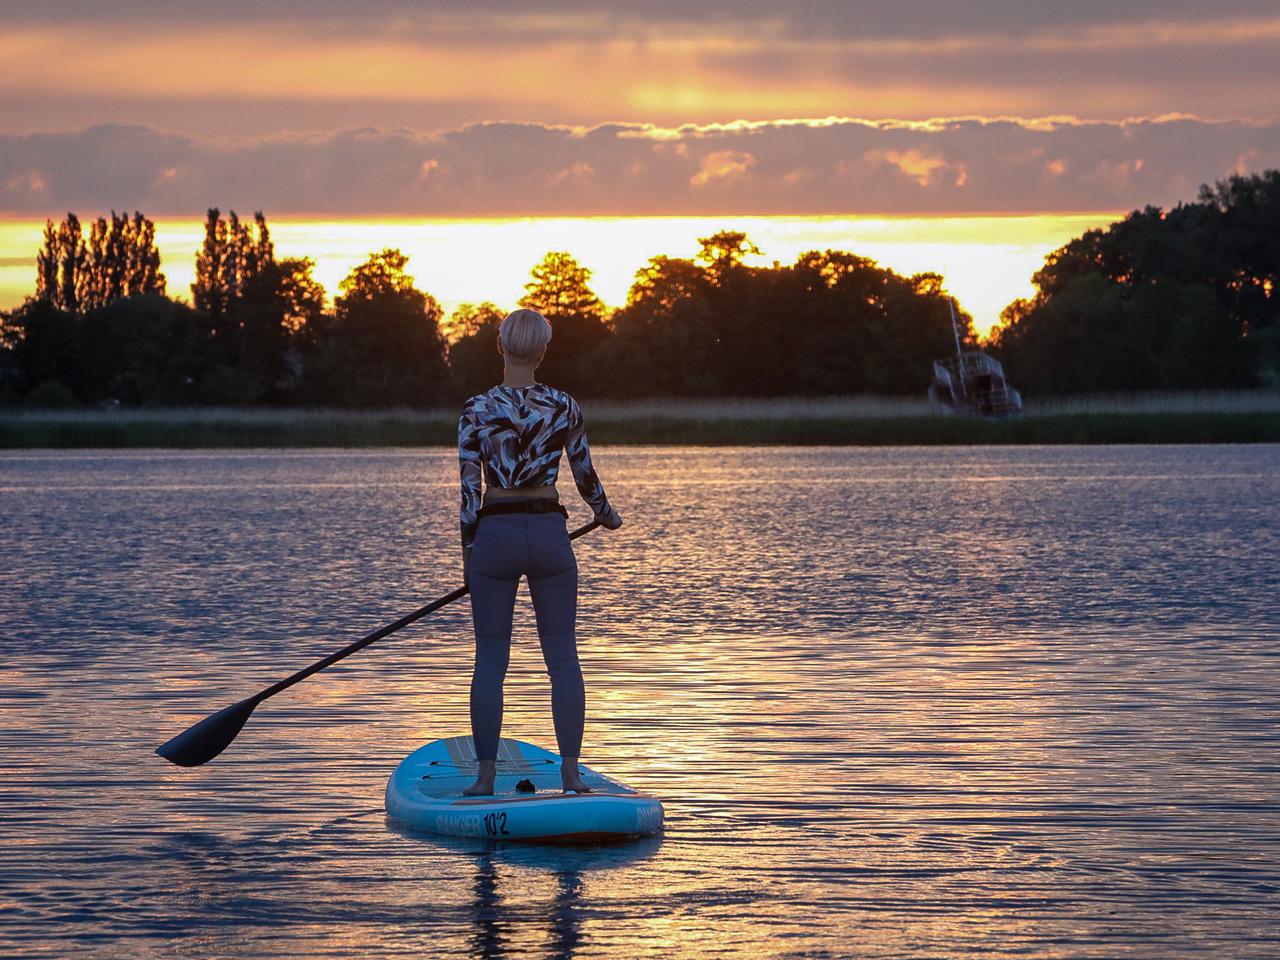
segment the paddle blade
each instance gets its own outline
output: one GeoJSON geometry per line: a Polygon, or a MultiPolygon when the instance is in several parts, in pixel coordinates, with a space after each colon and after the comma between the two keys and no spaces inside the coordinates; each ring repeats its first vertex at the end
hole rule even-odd
{"type": "Polygon", "coordinates": [[[258,697],[251,697],[226,708],[200,721],[156,749],[158,755],[179,766],[192,767],[202,765],[222,753],[237,736],[259,701],[258,697]]]}

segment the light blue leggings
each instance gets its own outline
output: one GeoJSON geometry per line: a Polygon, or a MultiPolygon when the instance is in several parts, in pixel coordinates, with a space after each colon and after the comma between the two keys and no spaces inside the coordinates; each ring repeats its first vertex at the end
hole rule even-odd
{"type": "Polygon", "coordinates": [[[470,715],[477,759],[496,760],[502,720],[503,684],[509,661],[515,597],[520,577],[527,576],[543,657],[551,680],[553,722],[561,756],[579,757],[586,709],[584,686],[576,648],[577,565],[568,536],[565,518],[558,513],[506,513],[481,517],[477,528],[469,569],[472,615],[476,640],[476,657],[470,692],[470,715]]]}

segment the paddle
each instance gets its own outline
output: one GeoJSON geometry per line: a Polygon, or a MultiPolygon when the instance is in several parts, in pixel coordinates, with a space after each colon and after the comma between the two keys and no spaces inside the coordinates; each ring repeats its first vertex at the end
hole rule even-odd
{"type": "MultiPolygon", "coordinates": [[[[192,767],[202,765],[222,753],[236,737],[256,707],[265,700],[379,640],[468,594],[470,588],[463,586],[299,671],[250,697],[223,709],[200,721],[156,749],[158,755],[179,766],[192,767]]],[[[569,533],[571,540],[581,537],[600,526],[600,520],[595,520],[569,533]]]]}

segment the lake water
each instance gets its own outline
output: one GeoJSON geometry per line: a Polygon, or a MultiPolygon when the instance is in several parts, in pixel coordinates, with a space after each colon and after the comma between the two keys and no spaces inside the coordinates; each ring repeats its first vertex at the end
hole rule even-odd
{"type": "MultiPolygon", "coordinates": [[[[661,838],[608,848],[563,849],[415,836],[386,822],[381,795],[394,764],[426,739],[468,732],[469,612],[465,599],[266,703],[223,757],[192,771],[166,765],[151,750],[186,726],[458,585],[455,465],[451,451],[27,452],[0,454],[0,626],[0,956],[167,956],[983,957],[1259,957],[1280,955],[1280,454],[1278,446],[946,449],[598,448],[597,466],[627,525],[577,542],[582,581],[579,639],[589,695],[584,761],[664,800],[668,827],[661,838]]],[[[503,734],[553,746],[548,691],[523,587],[503,734]]]]}

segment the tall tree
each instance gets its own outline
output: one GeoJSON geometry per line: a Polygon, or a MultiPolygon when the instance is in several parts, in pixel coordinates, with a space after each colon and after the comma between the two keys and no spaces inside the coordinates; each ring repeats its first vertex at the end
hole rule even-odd
{"type": "Polygon", "coordinates": [[[225,220],[221,217],[219,209],[215,207],[207,210],[204,241],[196,256],[195,267],[196,278],[192,286],[193,302],[197,309],[209,317],[215,330],[223,329],[225,319],[256,274],[274,261],[274,248],[263,211],[254,212],[255,228],[243,223],[233,209],[225,220]]]}
{"type": "Polygon", "coordinates": [[[748,238],[744,232],[723,230],[705,238],[699,238],[700,249],[695,259],[704,265],[709,279],[718,286],[731,270],[742,265],[747,255],[758,255],[761,251],[748,238]]]}
{"type": "Polygon", "coordinates": [[[251,277],[250,265],[246,256],[247,251],[251,246],[251,240],[247,226],[241,223],[235,211],[231,210],[228,215],[226,233],[226,246],[222,252],[223,284],[227,292],[229,301],[234,301],[241,296],[245,284],[251,277]]]}
{"type": "Polygon", "coordinates": [[[155,225],[138,210],[131,220],[127,213],[117,214],[113,209],[109,221],[101,216],[93,223],[87,244],[84,268],[77,278],[77,299],[81,309],[90,310],[124,297],[150,293],[165,293],[166,280],[160,269],[160,255],[155,243],[155,225]]]}
{"type": "Polygon", "coordinates": [[[494,302],[486,301],[477,305],[472,303],[461,303],[441,324],[441,332],[447,343],[452,344],[466,338],[472,337],[482,332],[494,329],[505,318],[505,314],[494,302]]]}
{"type": "Polygon", "coordinates": [[[571,391],[596,391],[600,385],[598,376],[591,366],[591,354],[606,338],[609,332],[605,319],[607,312],[605,305],[589,286],[591,271],[581,265],[568,252],[550,252],[533,268],[531,281],[525,285],[525,295],[518,301],[521,306],[539,311],[551,322],[554,342],[538,374],[541,380],[571,391]]]}
{"type": "Polygon", "coordinates": [[[56,305],[54,297],[28,297],[23,304],[4,314],[0,329],[4,354],[0,361],[3,368],[4,389],[19,398],[45,384],[59,384],[83,400],[82,384],[92,364],[81,335],[80,317],[56,305]]]}
{"type": "Polygon", "coordinates": [[[418,406],[440,400],[447,388],[443,341],[438,328],[443,312],[435,298],[417,288],[406,270],[408,258],[397,249],[388,248],[372,254],[341,282],[333,317],[321,334],[315,363],[310,366],[310,397],[313,401],[361,406],[418,406]]]}
{"type": "Polygon", "coordinates": [[[199,315],[187,304],[176,302],[155,291],[131,296],[117,297],[87,312],[81,321],[79,339],[91,362],[76,390],[86,402],[112,401],[128,405],[193,404],[202,399],[201,384],[208,375],[207,332],[199,315]]]}
{"type": "Polygon", "coordinates": [[[78,217],[72,213],[56,228],[47,220],[42,246],[37,254],[37,297],[73,314],[88,311],[119,298],[137,294],[165,292],[165,277],[160,271],[160,255],[155,243],[154,224],[137,210],[133,218],[113,210],[109,220],[99,216],[92,225],[87,243],[78,217]]]}
{"type": "Polygon", "coordinates": [[[195,280],[192,285],[193,303],[197,310],[209,317],[215,330],[226,313],[230,297],[226,281],[225,265],[227,237],[225,220],[221,218],[219,209],[215,207],[207,211],[204,240],[195,260],[195,280]]]}
{"type": "Polygon", "coordinates": [[[67,217],[55,228],[51,220],[47,220],[43,243],[37,254],[37,285],[36,298],[49,303],[58,309],[74,314],[80,310],[79,291],[82,286],[87,259],[86,247],[80,222],[74,213],[68,212],[67,217]]]}
{"type": "Polygon", "coordinates": [[[532,270],[532,280],[525,285],[525,293],[519,302],[520,306],[539,311],[549,319],[571,317],[603,321],[606,312],[604,304],[589,286],[591,271],[580,265],[569,252],[549,252],[532,270]]]}
{"type": "Polygon", "coordinates": [[[625,305],[613,317],[613,335],[596,351],[602,382],[608,385],[607,394],[626,396],[675,396],[713,392],[714,386],[714,357],[717,335],[711,320],[710,284],[703,266],[691,259],[675,258],[657,255],[637,272],[625,305]]]}
{"type": "Polygon", "coordinates": [[[693,260],[656,257],[638,272],[625,307],[614,316],[614,335],[598,353],[609,390],[630,395],[769,395],[873,392],[895,394],[923,392],[931,361],[952,350],[949,312],[940,277],[933,273],[904,278],[867,258],[843,251],[813,251],[802,254],[793,266],[747,267],[742,258],[757,250],[744,234],[725,231],[703,239],[701,253],[693,260]]]}
{"type": "Polygon", "coordinates": [[[166,290],[166,279],[160,271],[161,259],[156,243],[155,224],[136,210],[133,219],[128,258],[128,287],[126,293],[130,296],[154,292],[164,294],[166,290]]]}
{"type": "Polygon", "coordinates": [[[1274,294],[1280,261],[1275,225],[1280,216],[1280,170],[1233,178],[1201,189],[1199,200],[1167,211],[1154,207],[1138,210],[1103,230],[1091,230],[1048,256],[1043,268],[1034,275],[1035,297],[1008,306],[992,345],[1018,383],[1044,393],[1106,391],[1239,388],[1280,381],[1280,298],[1274,294]]]}
{"type": "Polygon", "coordinates": [[[472,396],[499,382],[502,376],[502,360],[496,348],[498,331],[505,314],[494,303],[487,302],[477,305],[462,303],[449,318],[444,327],[448,348],[447,356],[454,392],[457,396],[472,396]]]}
{"type": "Polygon", "coordinates": [[[313,276],[314,262],[311,258],[286,258],[278,261],[273,258],[256,270],[241,292],[233,313],[238,325],[238,354],[235,366],[238,377],[223,374],[223,382],[230,385],[239,401],[279,403],[290,398],[301,374],[304,357],[309,356],[323,314],[325,295],[323,288],[313,276]]]}
{"type": "MultiPolygon", "coordinates": [[[[258,378],[239,368],[246,347],[243,343],[246,318],[261,330],[262,324],[275,325],[275,320],[263,321],[263,299],[270,300],[276,295],[271,292],[281,280],[275,268],[274,246],[262,211],[256,211],[254,221],[256,229],[241,221],[233,209],[225,220],[217,207],[207,210],[204,241],[196,256],[195,281],[192,285],[193,304],[207,318],[215,352],[225,370],[220,379],[229,385],[225,392],[239,396],[256,395],[258,378]],[[253,291],[254,303],[247,306],[244,302],[248,291],[253,291]],[[257,280],[265,270],[273,274],[263,282],[257,280]]],[[[256,345],[249,348],[251,353],[260,353],[263,340],[255,333],[256,345]]],[[[275,317],[280,309],[265,307],[265,316],[275,317]]]]}

